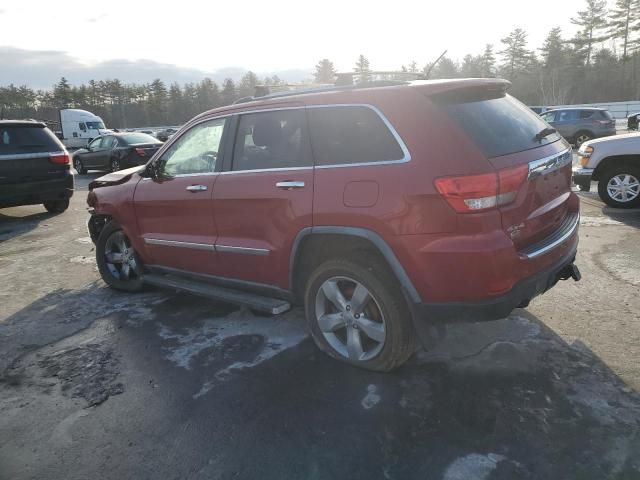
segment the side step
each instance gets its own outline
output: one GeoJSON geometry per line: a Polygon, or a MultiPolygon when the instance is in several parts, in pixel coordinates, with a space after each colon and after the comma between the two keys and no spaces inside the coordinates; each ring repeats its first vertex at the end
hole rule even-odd
{"type": "Polygon", "coordinates": [[[272,314],[280,314],[292,308],[289,302],[282,300],[253,294],[237,290],[220,287],[206,283],[183,278],[175,275],[151,274],[148,273],[143,276],[143,281],[148,284],[164,288],[172,289],[187,292],[214,300],[223,301],[251,308],[261,312],[272,314]]]}

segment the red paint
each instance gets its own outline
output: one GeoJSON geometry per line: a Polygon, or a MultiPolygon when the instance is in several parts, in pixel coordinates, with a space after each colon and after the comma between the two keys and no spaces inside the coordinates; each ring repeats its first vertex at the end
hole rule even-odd
{"type": "MultiPolygon", "coordinates": [[[[295,98],[297,106],[333,104],[370,104],[380,110],[394,127],[411,154],[410,162],[377,165],[262,172],[217,173],[199,179],[188,177],[159,182],[134,174],[127,182],[94,191],[97,196],[96,212],[113,216],[121,223],[145,262],[289,288],[289,257],[295,237],[304,227],[328,225],[366,228],[380,235],[393,250],[424,302],[460,302],[487,299],[505,292],[518,282],[555,263],[577,244],[577,232],[561,246],[531,261],[517,252],[554,232],[568,213],[579,211],[578,198],[569,189],[570,165],[554,173],[530,180],[522,177],[526,163],[561,152],[567,145],[562,141],[489,161],[467,135],[428,99],[429,93],[460,87],[460,82],[434,82],[418,86],[403,86],[306,94],[295,98]],[[489,195],[504,191],[515,192],[507,204],[474,213],[459,213],[435,187],[435,179],[458,176],[492,178],[489,195]],[[268,250],[268,256],[149,246],[142,237],[157,237],[185,242],[214,244],[268,250]],[[304,181],[304,189],[280,190],[274,184],[283,181],[304,181]],[[207,193],[190,194],[184,187],[195,183],[208,185],[207,193]],[[514,225],[520,230],[511,238],[514,225]]],[[[202,114],[181,130],[185,131],[198,120],[259,109],[293,105],[277,98],[226,107],[202,114]]],[[[463,84],[470,87],[492,85],[491,81],[467,81],[463,84]]],[[[155,157],[178,138],[179,133],[155,157]]]]}

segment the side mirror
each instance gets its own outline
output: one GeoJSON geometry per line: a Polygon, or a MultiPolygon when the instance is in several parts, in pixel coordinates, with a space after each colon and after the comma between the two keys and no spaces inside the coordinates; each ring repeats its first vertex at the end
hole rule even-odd
{"type": "Polygon", "coordinates": [[[160,179],[161,175],[161,169],[160,162],[156,160],[150,162],[146,165],[145,174],[150,178],[154,180],[156,180],[160,179]]]}

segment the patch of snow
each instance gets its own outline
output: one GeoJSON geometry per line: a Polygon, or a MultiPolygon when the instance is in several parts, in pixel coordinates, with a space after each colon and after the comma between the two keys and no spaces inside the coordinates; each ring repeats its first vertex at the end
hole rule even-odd
{"type": "Polygon", "coordinates": [[[505,460],[504,456],[492,453],[484,455],[473,453],[457,459],[447,467],[444,475],[443,480],[485,480],[497,466],[500,461],[505,460]]]}
{"type": "Polygon", "coordinates": [[[380,395],[377,392],[377,387],[371,383],[367,388],[367,392],[361,402],[362,407],[367,410],[371,409],[373,407],[378,404],[381,399],[380,395]]]}
{"type": "Polygon", "coordinates": [[[609,217],[603,216],[602,217],[598,216],[581,216],[580,220],[580,224],[584,226],[592,226],[596,227],[598,226],[617,225],[624,225],[624,223],[615,220],[609,217]]]}

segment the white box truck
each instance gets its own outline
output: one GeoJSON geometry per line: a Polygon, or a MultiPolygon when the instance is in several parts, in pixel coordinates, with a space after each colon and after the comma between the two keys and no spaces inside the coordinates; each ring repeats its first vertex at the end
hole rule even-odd
{"type": "Polygon", "coordinates": [[[92,140],[97,137],[108,133],[112,133],[112,130],[106,128],[103,120],[98,116],[88,111],[79,109],[63,109],[59,111],[63,144],[68,148],[84,148],[92,140]]]}

